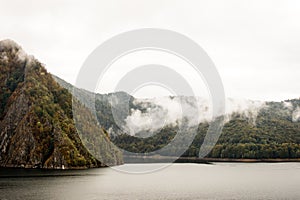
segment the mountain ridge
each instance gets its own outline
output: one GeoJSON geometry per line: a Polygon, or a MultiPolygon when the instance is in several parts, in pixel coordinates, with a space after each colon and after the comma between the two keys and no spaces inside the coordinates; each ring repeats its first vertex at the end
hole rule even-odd
{"type": "MultiPolygon", "coordinates": [[[[207,156],[207,158],[218,159],[254,159],[258,160],[265,159],[289,159],[300,158],[300,99],[292,99],[283,101],[269,101],[257,104],[256,101],[242,102],[238,105],[232,100],[232,106],[226,114],[224,127],[221,135],[216,145],[207,156]]],[[[155,102],[140,101],[129,95],[130,96],[129,107],[130,112],[120,117],[119,115],[113,116],[112,107],[109,98],[115,94],[96,94],[86,91],[90,95],[89,97],[95,98],[94,103],[96,114],[98,119],[110,134],[114,143],[122,149],[130,152],[143,153],[148,154],[167,145],[175,137],[178,124],[168,124],[156,132],[149,136],[150,129],[145,129],[132,135],[120,126],[126,125],[126,121],[138,110],[138,118],[150,113],[147,113],[151,107],[155,109],[161,105],[155,105],[155,102]],[[97,111],[104,111],[105,116],[98,115],[97,111]],[[118,123],[113,120],[116,116],[118,123]]],[[[197,157],[210,123],[206,120],[198,124],[196,137],[190,146],[181,157],[197,157]]],[[[178,97],[165,97],[172,101],[178,97]]],[[[60,78],[59,84],[64,85],[64,81],[60,78]]],[[[75,88],[80,95],[82,89],[75,88]]],[[[73,85],[69,84],[69,89],[74,89],[73,85]]],[[[162,110],[158,109],[157,112],[160,113],[164,110],[162,106],[162,110]]],[[[173,156],[167,153],[165,156],[173,156]]],[[[189,97],[180,97],[184,99],[189,97]]],[[[115,97],[119,98],[117,94],[115,97]]]]}

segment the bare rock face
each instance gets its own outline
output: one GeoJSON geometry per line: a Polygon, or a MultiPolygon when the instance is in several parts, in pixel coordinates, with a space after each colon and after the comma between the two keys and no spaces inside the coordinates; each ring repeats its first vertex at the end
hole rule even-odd
{"type": "MultiPolygon", "coordinates": [[[[21,47],[11,40],[0,41],[0,149],[0,167],[52,168],[80,168],[99,167],[107,164],[112,165],[123,164],[121,153],[112,145],[107,136],[102,129],[97,127],[96,121],[90,122],[95,124],[92,129],[86,129],[78,130],[75,128],[72,111],[72,96],[67,90],[60,87],[52,77],[38,61],[24,52],[21,47]],[[97,145],[105,147],[102,151],[104,159],[100,160],[89,152],[82,143],[78,134],[91,134],[94,139],[95,135],[94,132],[98,134],[97,141],[97,145]],[[103,160],[109,161],[104,163],[103,160]]],[[[93,117],[87,108],[82,105],[82,112],[79,117],[93,117]]]]}

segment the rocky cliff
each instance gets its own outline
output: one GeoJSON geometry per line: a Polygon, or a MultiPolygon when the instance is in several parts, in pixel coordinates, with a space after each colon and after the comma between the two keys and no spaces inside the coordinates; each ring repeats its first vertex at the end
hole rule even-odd
{"type": "Polygon", "coordinates": [[[110,142],[105,130],[98,127],[97,122],[87,108],[75,100],[74,103],[78,104],[81,109],[80,118],[89,118],[90,124],[86,127],[76,128],[74,123],[72,109],[72,95],[58,84],[46,70],[40,62],[33,57],[26,54],[19,45],[10,40],[0,41],[0,167],[54,168],[81,168],[98,167],[106,165],[115,165],[122,164],[122,156],[120,151],[110,142]],[[96,147],[87,149],[83,144],[80,138],[80,134],[90,135],[96,147]]]}

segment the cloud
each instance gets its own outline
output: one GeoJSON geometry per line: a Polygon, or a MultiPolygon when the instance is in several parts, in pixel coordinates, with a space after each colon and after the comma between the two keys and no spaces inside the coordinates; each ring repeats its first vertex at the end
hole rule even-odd
{"type": "Polygon", "coordinates": [[[287,110],[292,110],[293,108],[293,104],[291,102],[285,101],[283,103],[284,108],[289,109],[287,110]]]}
{"type": "Polygon", "coordinates": [[[8,39],[6,39],[0,41],[0,59],[2,62],[6,62],[8,63],[10,58],[9,57],[13,55],[14,56],[13,59],[19,61],[19,62],[23,62],[26,60],[31,60],[31,59],[25,52],[17,43],[12,40],[8,39]]]}
{"type": "Polygon", "coordinates": [[[294,122],[298,122],[300,119],[300,107],[298,107],[293,111],[292,116],[293,123],[294,122]]]}
{"type": "MultiPolygon", "coordinates": [[[[163,97],[148,99],[135,99],[134,104],[142,107],[144,109],[131,109],[131,115],[125,119],[125,126],[127,130],[130,130],[130,134],[133,135],[142,131],[146,131],[152,134],[167,125],[175,126],[177,125],[181,126],[184,118],[186,125],[191,127],[197,125],[201,122],[208,122],[212,120],[212,105],[208,99],[197,97],[198,98],[190,97],[179,96],[175,97],[163,97]]],[[[255,124],[256,118],[261,108],[266,107],[265,102],[240,99],[226,99],[226,106],[225,115],[226,117],[225,122],[229,121],[234,113],[240,114],[251,123],[255,124]]]]}

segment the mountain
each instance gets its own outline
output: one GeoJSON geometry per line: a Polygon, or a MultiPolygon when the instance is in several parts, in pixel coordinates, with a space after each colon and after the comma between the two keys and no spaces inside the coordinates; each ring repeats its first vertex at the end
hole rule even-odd
{"type": "MultiPolygon", "coordinates": [[[[75,93],[74,95],[85,96],[79,100],[85,105],[91,104],[96,113],[99,123],[108,131],[113,142],[122,149],[130,152],[143,153],[148,154],[163,147],[173,140],[178,132],[179,126],[185,125],[190,128],[185,130],[187,136],[191,135],[196,129],[196,134],[192,143],[189,147],[182,155],[182,157],[197,157],[205,136],[212,121],[210,113],[212,110],[208,100],[197,98],[196,102],[191,100],[194,97],[164,97],[149,99],[137,99],[123,92],[107,94],[97,94],[81,89],[76,88],[61,79],[56,78],[59,83],[75,93]],[[195,120],[195,116],[189,116],[188,112],[183,116],[184,120],[180,121],[180,104],[186,109],[198,109],[201,111],[200,116],[200,121],[195,120]],[[124,102],[128,102],[128,108],[124,107],[124,102]],[[119,112],[112,112],[115,110],[119,112]]],[[[295,99],[278,102],[264,102],[248,100],[227,99],[226,106],[224,126],[220,137],[216,145],[207,156],[209,158],[257,159],[300,158],[300,99],[295,99]]],[[[180,150],[181,146],[180,144],[173,146],[170,152],[160,152],[162,156],[171,156],[180,150]]]]}
{"type": "Polygon", "coordinates": [[[73,85],[54,75],[52,75],[55,80],[63,87],[69,91],[72,95],[88,108],[91,110],[95,111],[98,120],[103,127],[103,128],[107,130],[112,137],[116,135],[122,134],[123,132],[119,127],[119,125],[125,126],[125,120],[133,108],[138,109],[142,109],[141,106],[134,103],[135,99],[134,97],[124,92],[118,92],[106,94],[93,93],[84,89],[80,89],[73,86],[73,85]],[[130,105],[129,106],[129,110],[126,110],[126,104],[130,105]],[[116,124],[117,120],[120,124],[116,124]],[[114,100],[115,103],[110,103],[114,100]],[[118,112],[113,113],[114,110],[118,112]]]}
{"type": "MultiPolygon", "coordinates": [[[[162,97],[150,99],[137,99],[124,92],[119,92],[107,94],[98,94],[82,89],[77,88],[61,79],[48,73],[43,65],[32,56],[27,55],[19,45],[10,40],[0,41],[0,154],[0,167],[55,168],[84,168],[117,165],[123,163],[122,153],[130,152],[150,154],[154,151],[160,149],[168,144],[175,138],[180,128],[184,127],[184,136],[180,140],[183,144],[187,138],[194,137],[190,146],[182,153],[181,157],[197,157],[209,127],[214,119],[211,116],[212,108],[208,100],[200,98],[180,96],[172,97],[162,97]],[[181,116],[181,106],[187,110],[199,109],[201,118],[197,119],[190,112],[186,112],[181,116]],[[88,121],[76,126],[75,122],[88,121]],[[74,106],[78,109],[74,112],[74,106]],[[119,148],[126,151],[121,152],[119,148]]],[[[300,99],[295,99],[278,102],[264,102],[245,100],[227,99],[224,126],[220,137],[216,145],[206,157],[211,158],[232,158],[236,159],[247,158],[253,159],[286,158],[300,158],[300,99]]],[[[160,151],[159,156],[172,156],[183,150],[184,145],[179,142],[166,152],[160,151]]]]}
{"type": "Polygon", "coordinates": [[[91,113],[89,109],[83,105],[77,100],[73,98],[73,104],[80,108],[80,115],[73,116],[72,107],[72,94],[66,89],[60,86],[46,70],[44,66],[32,56],[27,55],[19,45],[10,40],[4,40],[0,42],[0,136],[0,167],[52,168],[82,168],[99,167],[107,165],[115,165],[122,164],[122,154],[111,142],[106,131],[102,128],[98,126],[98,122],[91,113]],[[90,123],[80,127],[75,126],[74,120],[79,119],[88,119],[90,123]],[[84,144],[81,139],[83,134],[90,140],[84,144]],[[86,143],[90,144],[88,149],[86,143]]]}
{"type": "MultiPolygon", "coordinates": [[[[266,102],[258,106],[246,108],[243,110],[233,110],[227,113],[221,135],[217,143],[212,150],[207,156],[207,158],[258,159],[273,159],[280,158],[284,159],[291,158],[300,158],[300,99],[294,99],[281,102],[266,102]]],[[[122,134],[114,138],[114,143],[121,148],[131,152],[151,152],[160,148],[171,142],[176,135],[178,128],[176,124],[172,123],[159,130],[152,136],[145,138],[136,137],[128,134],[122,134]]],[[[197,157],[199,154],[199,150],[204,140],[205,135],[207,134],[208,128],[211,124],[211,120],[202,120],[199,124],[192,126],[188,129],[186,134],[189,135],[196,129],[197,133],[192,143],[182,157],[197,157]]],[[[163,155],[168,156],[177,151],[175,145],[172,150],[163,155]]],[[[137,117],[132,114],[127,120],[133,116],[137,117]]]]}

